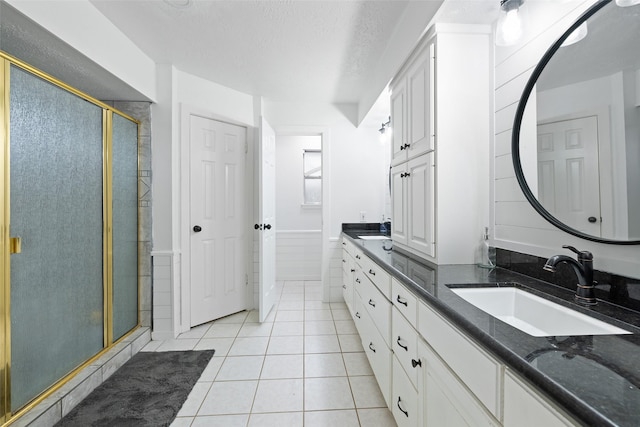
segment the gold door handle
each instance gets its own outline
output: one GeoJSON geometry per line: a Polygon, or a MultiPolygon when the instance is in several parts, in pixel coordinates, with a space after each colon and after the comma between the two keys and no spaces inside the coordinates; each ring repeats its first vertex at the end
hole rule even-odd
{"type": "Polygon", "coordinates": [[[10,239],[10,248],[9,250],[10,254],[17,254],[21,253],[21,238],[19,237],[13,237],[11,238],[10,239]]]}

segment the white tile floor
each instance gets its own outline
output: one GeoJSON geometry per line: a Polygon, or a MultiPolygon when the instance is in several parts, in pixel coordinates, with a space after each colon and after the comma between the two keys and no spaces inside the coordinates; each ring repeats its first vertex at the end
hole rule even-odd
{"type": "Polygon", "coordinates": [[[297,426],[381,427],[396,426],[377,385],[354,325],[344,303],[322,303],[321,298],[321,286],[320,282],[279,282],[278,289],[281,294],[279,302],[264,324],[257,323],[257,311],[241,312],[195,328],[171,341],[152,341],[142,351],[154,351],[216,349],[215,354],[178,414],[172,426],[242,427],[297,426]]]}

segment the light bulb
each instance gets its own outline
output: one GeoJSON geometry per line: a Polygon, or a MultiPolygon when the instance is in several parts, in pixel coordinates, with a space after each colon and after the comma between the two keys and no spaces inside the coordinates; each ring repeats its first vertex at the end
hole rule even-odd
{"type": "Polygon", "coordinates": [[[588,31],[587,26],[587,22],[585,21],[568,36],[562,44],[561,47],[565,47],[576,43],[586,37],[588,31]]]}
{"type": "Polygon", "coordinates": [[[616,4],[621,7],[627,7],[636,5],[640,4],[640,0],[616,0],[616,4]]]}
{"type": "Polygon", "coordinates": [[[496,44],[500,46],[511,46],[518,42],[523,33],[521,20],[519,14],[519,8],[513,8],[503,13],[499,20],[497,25],[496,44]]]}

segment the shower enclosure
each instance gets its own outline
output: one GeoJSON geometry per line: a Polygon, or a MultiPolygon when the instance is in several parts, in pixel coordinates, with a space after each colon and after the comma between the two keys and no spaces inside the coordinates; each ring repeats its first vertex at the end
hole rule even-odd
{"type": "Polygon", "coordinates": [[[0,423],[49,394],[79,369],[139,325],[138,266],[138,122],[106,105],[0,52],[0,255],[1,270],[0,277],[0,362],[4,368],[0,375],[0,423]]]}

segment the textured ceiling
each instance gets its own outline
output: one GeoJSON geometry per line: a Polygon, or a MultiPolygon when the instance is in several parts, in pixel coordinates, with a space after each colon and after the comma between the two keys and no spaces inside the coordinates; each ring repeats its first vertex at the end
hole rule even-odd
{"type": "MultiPolygon", "coordinates": [[[[370,76],[387,58],[382,54],[400,23],[409,1],[423,1],[428,3],[427,14],[421,21],[426,22],[435,14],[438,22],[471,23],[491,23],[497,15],[499,0],[434,0],[108,0],[89,0],[98,10],[157,63],[171,63],[180,70],[246,93],[258,95],[274,101],[297,101],[357,104],[367,91],[377,94],[384,88],[369,88],[370,76]]],[[[141,100],[145,97],[0,0],[0,48],[100,99],[141,100]]],[[[388,115],[388,105],[382,105],[377,121],[388,115]]],[[[381,102],[389,102],[383,95],[381,102]]],[[[391,64],[396,69],[402,64],[391,64]]]]}
{"type": "Polygon", "coordinates": [[[173,7],[170,1],[148,0],[129,1],[117,0],[90,0],[94,5],[139,47],[157,63],[172,63],[176,68],[246,93],[263,96],[276,101],[301,101],[351,103],[358,102],[368,73],[382,60],[381,54],[407,4],[406,0],[386,1],[213,1],[207,0],[175,1],[178,6],[188,2],[188,7],[173,7]]]}

